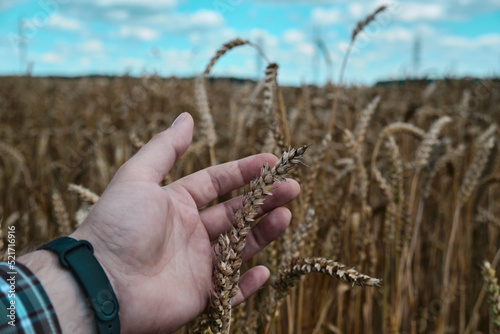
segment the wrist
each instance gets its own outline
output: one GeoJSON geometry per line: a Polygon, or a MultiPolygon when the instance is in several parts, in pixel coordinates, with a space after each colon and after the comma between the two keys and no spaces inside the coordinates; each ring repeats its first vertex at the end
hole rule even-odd
{"type": "Polygon", "coordinates": [[[120,314],[120,332],[126,332],[124,324],[124,317],[122,317],[126,309],[127,303],[124,297],[125,293],[120,282],[124,281],[123,277],[120,276],[120,265],[116,264],[120,262],[118,258],[113,258],[113,253],[109,251],[108,245],[99,238],[96,233],[84,233],[87,231],[80,228],[68,237],[78,240],[84,240],[89,241],[93,248],[93,255],[97,260],[106,275],[120,307],[119,316],[120,314]]]}
{"type": "Polygon", "coordinates": [[[39,250],[22,256],[19,261],[31,270],[41,283],[54,308],[63,333],[97,333],[94,315],[87,298],[69,270],[63,267],[59,262],[57,255],[49,251],[43,250],[39,250]]]}

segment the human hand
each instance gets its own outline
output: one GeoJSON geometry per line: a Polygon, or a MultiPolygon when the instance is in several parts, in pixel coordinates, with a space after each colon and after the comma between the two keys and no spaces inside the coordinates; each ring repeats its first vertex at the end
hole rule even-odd
{"type": "MultiPolygon", "coordinates": [[[[111,282],[120,304],[120,319],[122,332],[136,333],[157,331],[171,332],[193,319],[206,309],[212,288],[212,269],[214,257],[211,244],[220,234],[229,230],[236,210],[241,204],[241,196],[199,211],[199,209],[220,196],[245,185],[255,176],[259,174],[263,163],[274,164],[278,159],[272,154],[261,154],[204,169],[163,187],[159,185],[174,163],[187,149],[192,139],[193,119],[188,113],[180,115],[170,128],[157,135],[126,163],[119,170],[80,228],[73,233],[71,237],[90,241],[94,248],[96,257],[103,267],[111,282]]],[[[280,185],[266,201],[258,215],[268,214],[252,230],[248,237],[243,256],[245,262],[282,233],[289,223],[292,213],[281,206],[293,200],[299,194],[299,185],[291,180],[280,185]]],[[[249,270],[240,278],[238,295],[233,299],[233,305],[240,303],[262,286],[269,277],[269,271],[262,265],[249,270]]]]}

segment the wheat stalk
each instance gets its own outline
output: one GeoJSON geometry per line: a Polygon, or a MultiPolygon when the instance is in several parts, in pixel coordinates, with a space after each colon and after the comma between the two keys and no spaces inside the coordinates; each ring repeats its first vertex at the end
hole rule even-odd
{"type": "Polygon", "coordinates": [[[367,16],[364,20],[360,21],[354,29],[351,36],[351,40],[349,45],[344,56],[340,71],[339,78],[335,92],[334,99],[331,112],[327,131],[330,133],[333,131],[336,113],[338,102],[338,97],[342,83],[343,77],[347,63],[348,59],[357,36],[363,29],[375,19],[376,15],[384,11],[388,6],[382,5],[376,9],[373,13],[367,16]]]}
{"type": "MultiPolygon", "coordinates": [[[[479,148],[460,188],[453,218],[446,254],[443,272],[443,286],[445,286],[449,281],[450,268],[453,255],[453,249],[460,219],[459,217],[462,206],[467,202],[475,189],[479,179],[483,171],[495,142],[495,135],[494,135],[497,126],[493,125],[478,138],[478,144],[479,148]]],[[[438,323],[440,331],[443,331],[443,327],[448,315],[449,305],[446,303],[438,323]]]]}
{"type": "Polygon", "coordinates": [[[203,78],[209,75],[213,67],[222,56],[230,50],[236,47],[244,45],[249,45],[253,46],[266,61],[269,62],[266,56],[262,51],[259,46],[255,44],[248,40],[245,40],[240,38],[236,38],[224,44],[221,48],[217,50],[215,54],[210,60],[205,69],[203,73],[203,78]]]}

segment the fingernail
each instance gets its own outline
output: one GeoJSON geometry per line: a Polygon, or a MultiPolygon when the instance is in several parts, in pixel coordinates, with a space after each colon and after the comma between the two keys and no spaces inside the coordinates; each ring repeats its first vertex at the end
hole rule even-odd
{"type": "Polygon", "coordinates": [[[186,118],[187,114],[188,113],[184,112],[180,114],[174,121],[171,126],[172,127],[176,125],[177,124],[179,124],[186,118]]]}

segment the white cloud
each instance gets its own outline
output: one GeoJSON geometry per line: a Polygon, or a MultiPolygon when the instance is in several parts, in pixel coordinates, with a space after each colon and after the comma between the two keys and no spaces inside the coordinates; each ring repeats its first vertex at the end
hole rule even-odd
{"type": "Polygon", "coordinates": [[[82,44],[81,44],[80,48],[82,51],[91,53],[96,54],[100,53],[103,51],[103,47],[102,43],[98,40],[97,40],[93,39],[95,40],[90,40],[82,44]]]}
{"type": "Polygon", "coordinates": [[[195,31],[200,31],[209,30],[221,27],[224,25],[224,19],[219,13],[209,10],[200,10],[193,13],[181,13],[177,12],[169,13],[161,13],[150,16],[140,21],[142,25],[154,26],[156,28],[161,31],[180,34],[185,33],[189,33],[195,31]]]}
{"type": "Polygon", "coordinates": [[[257,40],[262,40],[264,48],[266,49],[271,48],[273,48],[277,46],[279,42],[278,38],[270,33],[269,31],[262,29],[254,28],[256,29],[251,29],[248,35],[249,35],[249,39],[253,42],[257,43],[259,41],[257,40]]]}
{"type": "Polygon", "coordinates": [[[199,43],[202,39],[202,37],[200,33],[198,32],[194,32],[189,34],[188,35],[188,40],[193,44],[199,43]]]}
{"type": "Polygon", "coordinates": [[[395,28],[391,28],[382,30],[374,34],[374,38],[386,41],[390,41],[392,42],[397,41],[408,42],[414,40],[415,36],[415,32],[404,28],[397,27],[395,28]]]}
{"type": "Polygon", "coordinates": [[[153,7],[174,7],[179,2],[176,0],[142,0],[139,2],[136,0],[92,0],[90,1],[88,0],[84,2],[92,2],[99,6],[130,6],[153,7]]]}
{"type": "MultiPolygon", "coordinates": [[[[188,33],[188,41],[192,44],[197,48],[202,48],[211,54],[206,57],[210,57],[212,52],[214,52],[224,43],[239,36],[234,30],[230,28],[226,27],[222,28],[203,30],[198,30],[188,33]]],[[[205,59],[208,61],[209,58],[205,59]]]]}
{"type": "Polygon", "coordinates": [[[49,52],[44,54],[41,56],[41,61],[45,63],[54,64],[60,63],[64,61],[64,59],[60,54],[53,52],[49,52]]]}
{"type": "Polygon", "coordinates": [[[5,10],[9,8],[15,6],[13,5],[18,5],[22,3],[26,2],[26,0],[2,0],[0,3],[0,10],[5,10]]]}
{"type": "Polygon", "coordinates": [[[312,12],[312,18],[313,24],[320,25],[328,25],[338,23],[341,21],[341,14],[339,10],[334,8],[330,9],[315,8],[312,12]]]}
{"type": "MultiPolygon", "coordinates": [[[[171,67],[167,69],[170,73],[178,75],[189,71],[189,75],[199,74],[202,70],[201,66],[205,65],[204,63],[199,61],[195,61],[195,54],[188,50],[182,50],[170,49],[162,52],[165,57],[165,61],[164,63],[171,67]]],[[[208,62],[208,59],[205,61],[208,62]]]]}
{"type": "Polygon", "coordinates": [[[283,37],[284,41],[290,44],[295,44],[303,41],[304,39],[304,34],[301,32],[295,29],[289,29],[284,32],[283,37]]]}
{"type": "Polygon", "coordinates": [[[443,6],[440,4],[430,3],[432,4],[414,3],[404,3],[404,2],[400,4],[402,8],[398,16],[399,19],[406,21],[429,20],[440,20],[445,18],[445,12],[443,6]]]}
{"type": "Polygon", "coordinates": [[[156,31],[152,29],[145,27],[139,27],[125,26],[120,29],[120,35],[123,37],[130,37],[137,38],[144,41],[149,41],[157,39],[159,37],[159,33],[156,31]]]}
{"type": "Polygon", "coordinates": [[[48,23],[48,27],[64,30],[78,30],[82,28],[82,25],[80,21],[62,16],[56,13],[56,14],[52,15],[49,20],[48,23]]]}
{"type": "Polygon", "coordinates": [[[362,18],[364,13],[364,6],[360,3],[350,3],[348,7],[349,14],[355,19],[357,19],[357,20],[362,18]]]}
{"type": "Polygon", "coordinates": [[[315,50],[315,47],[310,43],[300,43],[297,47],[297,51],[302,54],[310,56],[314,54],[315,50]]]}
{"type": "Polygon", "coordinates": [[[222,24],[223,20],[220,14],[216,12],[209,10],[200,10],[190,15],[189,18],[190,23],[195,26],[214,27],[219,26],[222,24]]]}
{"type": "Polygon", "coordinates": [[[255,2],[259,2],[264,3],[268,5],[270,4],[277,5],[302,5],[313,6],[326,5],[330,5],[333,3],[343,3],[349,0],[259,0],[255,2]]]}
{"type": "Polygon", "coordinates": [[[119,62],[122,68],[132,69],[143,68],[145,64],[145,63],[144,59],[134,58],[121,58],[119,62]]]}
{"type": "Polygon", "coordinates": [[[446,36],[441,39],[442,45],[445,46],[465,49],[470,50],[475,50],[481,48],[486,48],[500,45],[500,34],[488,34],[473,38],[468,38],[460,36],[446,36]]]}
{"type": "Polygon", "coordinates": [[[85,57],[86,58],[81,58],[79,64],[79,66],[87,68],[88,67],[92,64],[91,60],[89,58],[85,57]]]}
{"type": "Polygon", "coordinates": [[[123,21],[127,20],[130,16],[129,12],[125,10],[121,9],[115,9],[117,10],[112,10],[107,12],[106,15],[109,19],[117,21],[123,21]]]}

